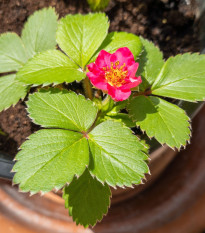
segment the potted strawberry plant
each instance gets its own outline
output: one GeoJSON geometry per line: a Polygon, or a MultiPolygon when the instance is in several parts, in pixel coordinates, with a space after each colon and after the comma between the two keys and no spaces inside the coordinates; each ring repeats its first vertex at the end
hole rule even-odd
{"type": "MultiPolygon", "coordinates": [[[[47,47],[47,41],[41,46],[42,40],[35,41],[34,47],[26,44],[34,23],[42,15],[48,20],[52,14],[54,21],[54,27],[49,28],[55,36],[57,18],[52,8],[35,14],[37,19],[30,18],[22,36],[23,45],[19,46],[21,56],[17,50],[13,57],[7,56],[6,41],[10,40],[9,46],[22,43],[18,37],[6,34],[2,36],[0,41],[4,49],[1,54],[8,59],[2,66],[2,72],[18,70],[15,75],[3,77],[6,91],[10,89],[11,99],[9,105],[26,95],[31,86],[43,86],[35,92],[29,95],[27,103],[29,116],[34,122],[44,128],[34,134],[21,146],[21,150],[16,157],[17,161],[13,169],[15,173],[13,182],[19,185],[21,191],[33,194],[38,192],[45,193],[54,189],[58,190],[63,188],[65,204],[76,223],[85,226],[94,225],[106,213],[109,206],[111,193],[109,187],[130,187],[141,183],[149,169],[147,163],[149,146],[129,129],[137,126],[150,137],[154,137],[162,144],[166,143],[170,147],[179,149],[186,144],[190,137],[190,127],[189,118],[183,109],[172,103],[169,99],[177,99],[187,101],[203,101],[205,92],[204,79],[204,69],[205,59],[204,55],[194,54],[185,54],[172,57],[164,61],[162,53],[154,44],[141,37],[123,32],[107,33],[109,25],[107,17],[101,13],[82,15],[68,15],[61,19],[57,28],[56,40],[61,51],[57,50],[54,43],[47,47]],[[70,86],[55,88],[46,86],[64,83],[71,83],[75,81],[83,83],[83,93],[87,98],[70,90],[70,86]],[[17,97],[14,93],[19,86],[24,94],[17,97]],[[89,214],[84,213],[89,208],[89,214]]],[[[37,34],[39,39],[44,36],[37,34]]]]}

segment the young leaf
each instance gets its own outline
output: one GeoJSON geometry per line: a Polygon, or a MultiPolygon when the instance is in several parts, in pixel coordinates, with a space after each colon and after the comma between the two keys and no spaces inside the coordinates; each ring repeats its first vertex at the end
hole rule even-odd
{"type": "Polygon", "coordinates": [[[139,57],[137,61],[138,63],[139,61],[139,67],[137,71],[137,76],[139,76],[140,75],[142,79],[142,82],[140,86],[141,89],[144,90],[151,86],[154,82],[162,67],[164,63],[163,59],[163,55],[159,48],[157,47],[151,42],[147,40],[140,37],[140,39],[143,45],[143,49],[142,53],[139,57]]]}
{"type": "Polygon", "coordinates": [[[19,184],[20,189],[25,192],[29,191],[33,194],[40,191],[47,192],[54,188],[59,189],[63,187],[66,182],[71,182],[75,174],[76,175],[81,175],[84,171],[89,162],[89,154],[88,143],[85,137],[80,133],[66,130],[56,129],[44,129],[30,136],[30,139],[23,143],[21,147],[22,150],[18,153],[15,159],[19,161],[14,166],[13,171],[17,172],[14,177],[13,181],[15,184],[19,184]]]}
{"type": "Polygon", "coordinates": [[[186,53],[188,54],[179,55],[172,57],[167,60],[153,85],[152,89],[152,93],[156,95],[164,96],[189,101],[201,101],[205,99],[205,55],[194,54],[190,54],[186,53]]]}
{"type": "Polygon", "coordinates": [[[58,27],[57,34],[57,41],[61,49],[73,60],[80,66],[84,68],[97,49],[98,49],[105,37],[106,37],[109,25],[108,20],[104,13],[94,13],[96,14],[79,15],[81,14],[73,15],[68,15],[64,18],[62,18],[58,27]]]}
{"type": "Polygon", "coordinates": [[[105,50],[110,53],[113,53],[118,49],[122,47],[127,47],[130,49],[133,54],[135,58],[139,55],[142,49],[142,44],[138,36],[135,35],[131,33],[121,32],[112,32],[107,35],[107,36],[100,47],[95,54],[89,63],[94,62],[96,59],[98,55],[101,50],[105,50]]]}
{"type": "Polygon", "coordinates": [[[38,54],[33,58],[28,61],[19,71],[17,74],[17,79],[27,84],[31,84],[38,85],[42,84],[47,85],[53,83],[57,84],[65,82],[69,83],[75,81],[75,80],[79,81],[84,78],[85,74],[81,71],[79,71],[79,67],[65,55],[61,52],[57,50],[48,50],[48,51],[38,54]]]}
{"type": "Polygon", "coordinates": [[[35,123],[41,125],[45,127],[60,128],[72,130],[77,131],[86,131],[90,128],[94,121],[96,117],[97,113],[97,109],[91,101],[85,99],[83,96],[75,94],[74,92],[69,92],[65,90],[61,91],[59,89],[51,88],[47,90],[41,90],[41,91],[30,96],[28,103],[27,102],[28,107],[28,111],[31,117],[35,123]]]}
{"type": "Polygon", "coordinates": [[[144,173],[148,173],[149,169],[145,161],[148,157],[145,152],[146,150],[145,145],[134,135],[133,135],[131,130],[125,127],[119,122],[115,122],[110,120],[102,123],[97,126],[90,132],[89,137],[89,144],[91,153],[90,158],[89,169],[92,175],[95,175],[99,181],[108,183],[111,186],[132,186],[132,184],[137,184],[141,183],[141,179],[144,177],[144,173]]]}
{"type": "Polygon", "coordinates": [[[157,97],[152,96],[148,97],[143,96],[139,96],[132,99],[129,106],[130,111],[129,112],[132,117],[136,122],[136,125],[146,132],[149,137],[155,137],[161,144],[165,143],[171,147],[180,148],[182,145],[185,146],[190,137],[189,121],[188,117],[182,109],[175,105],[168,102],[157,97]]]}
{"type": "Polygon", "coordinates": [[[13,71],[17,71],[20,67],[22,67],[27,60],[27,56],[26,51],[23,44],[21,39],[17,34],[13,33],[5,33],[0,36],[0,73],[13,71]]]}
{"type": "Polygon", "coordinates": [[[133,121],[129,116],[128,114],[124,113],[117,113],[114,115],[115,114],[109,115],[109,114],[105,116],[105,119],[110,120],[108,119],[112,119],[112,120],[121,122],[127,126],[127,127],[131,128],[136,126],[135,122],[133,122],[133,121]]]}
{"type": "Polygon", "coordinates": [[[31,16],[29,18],[23,29],[22,34],[22,39],[25,46],[26,47],[29,58],[36,54],[36,53],[45,51],[49,49],[54,49],[56,45],[56,34],[57,26],[58,22],[57,21],[58,17],[53,8],[44,8],[44,9],[37,11],[31,16]]]}
{"type": "Polygon", "coordinates": [[[14,74],[10,75],[8,75],[6,76],[0,77],[0,111],[1,111],[8,108],[12,105],[15,105],[19,100],[24,98],[26,96],[27,92],[27,87],[22,83],[21,83],[14,79],[16,75],[14,74]]]}
{"type": "Polygon", "coordinates": [[[73,218],[76,223],[85,226],[83,227],[87,227],[90,225],[95,226],[96,222],[101,220],[103,217],[103,215],[107,213],[110,202],[111,190],[110,192],[109,186],[105,183],[104,185],[100,183],[97,179],[92,177],[87,169],[78,179],[75,176],[73,180],[69,185],[64,188],[64,192],[63,197],[65,200],[65,204],[66,208],[69,208],[69,213],[73,218]]]}
{"type": "Polygon", "coordinates": [[[87,0],[87,1],[89,5],[93,12],[94,11],[103,11],[108,5],[110,0],[87,0]]]}
{"type": "Polygon", "coordinates": [[[127,107],[128,101],[129,100],[125,100],[123,101],[115,102],[115,106],[108,112],[107,111],[107,115],[111,115],[109,116],[114,115],[115,115],[121,111],[119,110],[125,109],[127,107]]]}

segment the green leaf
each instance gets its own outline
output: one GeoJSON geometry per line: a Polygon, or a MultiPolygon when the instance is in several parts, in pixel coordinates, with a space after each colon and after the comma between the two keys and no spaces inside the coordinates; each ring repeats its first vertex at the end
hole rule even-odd
{"type": "Polygon", "coordinates": [[[186,53],[188,54],[179,55],[169,58],[164,65],[161,70],[161,71],[153,85],[152,89],[152,93],[156,95],[164,96],[189,101],[201,101],[205,99],[205,55],[194,54],[190,54],[186,53]]]}
{"type": "Polygon", "coordinates": [[[57,50],[48,50],[48,51],[38,54],[33,58],[28,61],[20,70],[17,74],[17,79],[27,84],[32,84],[39,85],[41,84],[48,85],[52,83],[57,84],[65,82],[69,83],[75,81],[75,80],[79,81],[85,77],[85,74],[81,71],[80,71],[78,66],[73,62],[65,55],[61,52],[57,50]]]}
{"type": "Polygon", "coordinates": [[[109,187],[106,183],[104,185],[91,176],[87,168],[84,173],[77,180],[76,176],[70,184],[70,185],[65,187],[63,197],[65,200],[65,204],[66,208],[69,208],[69,213],[73,218],[76,223],[85,226],[83,227],[87,227],[90,225],[94,226],[98,220],[99,222],[103,217],[103,215],[107,213],[110,203],[110,199],[111,193],[109,187]]]}
{"type": "Polygon", "coordinates": [[[29,191],[33,194],[40,191],[47,192],[54,188],[59,189],[63,187],[66,182],[71,182],[75,174],[76,175],[81,175],[84,171],[89,162],[89,152],[87,140],[81,133],[58,129],[44,129],[30,136],[30,140],[26,140],[21,147],[22,150],[18,153],[15,159],[19,161],[14,166],[13,171],[17,172],[14,177],[13,181],[15,184],[19,184],[20,189],[25,192],[29,191]]]}
{"type": "Polygon", "coordinates": [[[94,11],[103,11],[108,5],[110,0],[87,0],[87,1],[89,5],[93,12],[94,11]]]}
{"type": "Polygon", "coordinates": [[[123,101],[115,102],[115,106],[106,114],[108,115],[112,116],[110,115],[115,115],[121,111],[119,110],[125,109],[127,107],[128,101],[129,100],[125,100],[123,101]]]}
{"type": "Polygon", "coordinates": [[[27,60],[27,56],[26,51],[23,44],[21,39],[17,34],[13,33],[5,33],[0,36],[0,73],[13,71],[17,71],[20,67],[22,67],[27,60]]]}
{"type": "Polygon", "coordinates": [[[128,114],[124,113],[116,113],[118,114],[113,115],[115,114],[109,115],[109,114],[105,116],[105,119],[108,120],[110,119],[116,121],[121,122],[128,127],[131,128],[136,126],[135,122],[133,122],[132,118],[131,120],[128,114]]]}
{"type": "MultiPolygon", "coordinates": [[[[126,126],[130,128],[134,127],[136,126],[135,122],[131,119],[127,113],[121,113],[120,110],[125,109],[128,103],[128,101],[127,100],[118,102],[115,102],[108,96],[110,100],[110,106],[108,105],[109,108],[106,109],[102,108],[101,111],[102,113],[104,109],[104,112],[106,113],[102,114],[102,118],[97,122],[102,122],[106,120],[112,120],[116,121],[121,122],[126,126]]],[[[109,104],[109,102],[107,103],[109,104]]]]}
{"type": "Polygon", "coordinates": [[[45,127],[60,128],[72,130],[77,131],[86,131],[90,128],[94,121],[96,117],[97,113],[97,109],[90,100],[86,100],[83,95],[78,95],[73,92],[69,92],[65,90],[61,91],[59,89],[51,88],[47,90],[42,90],[39,92],[29,96],[29,100],[27,104],[28,106],[28,111],[31,117],[35,123],[41,125],[45,127]]]}
{"type": "Polygon", "coordinates": [[[16,80],[15,79],[15,74],[11,74],[13,75],[9,75],[1,77],[0,78],[0,111],[1,111],[8,108],[12,105],[15,105],[19,100],[24,98],[26,96],[27,92],[27,87],[23,85],[25,84],[19,82],[16,80]]]}
{"type": "Polygon", "coordinates": [[[107,95],[104,100],[100,99],[97,100],[100,101],[99,104],[97,102],[95,99],[96,105],[97,103],[99,106],[99,108],[102,113],[104,113],[109,112],[112,108],[113,110],[113,108],[115,104],[114,100],[108,95],[107,95]]]}
{"type": "Polygon", "coordinates": [[[118,49],[122,47],[127,47],[131,50],[136,60],[136,58],[140,53],[142,49],[142,44],[138,36],[135,35],[131,33],[121,32],[112,32],[108,34],[106,38],[103,42],[99,49],[97,51],[94,56],[89,63],[94,62],[98,55],[101,50],[105,50],[110,53],[113,53],[118,49]]]}
{"type": "Polygon", "coordinates": [[[0,129],[0,135],[6,136],[6,133],[4,132],[0,129]]]}
{"type": "Polygon", "coordinates": [[[145,152],[146,151],[145,146],[135,135],[133,135],[131,130],[125,127],[119,122],[109,121],[105,121],[97,126],[90,132],[89,137],[89,142],[91,154],[90,159],[89,169],[92,175],[96,176],[99,181],[108,183],[111,186],[132,186],[132,184],[137,184],[141,183],[141,179],[144,177],[144,173],[148,173],[149,169],[147,165],[144,160],[149,159],[145,152]]]}
{"type": "Polygon", "coordinates": [[[31,16],[29,18],[27,22],[24,26],[24,28],[22,32],[22,39],[28,53],[28,56],[31,57],[35,55],[36,53],[45,51],[49,49],[54,49],[56,45],[56,34],[57,26],[58,22],[57,21],[58,17],[56,13],[54,8],[44,8],[44,9],[37,11],[31,16]]]}
{"type": "Polygon", "coordinates": [[[162,67],[164,63],[163,59],[163,55],[159,48],[157,47],[151,42],[147,40],[140,37],[140,39],[143,45],[143,51],[139,57],[140,58],[136,61],[139,62],[139,67],[137,71],[137,75],[142,77],[142,82],[139,89],[144,90],[151,86],[154,82],[162,67]]]}
{"type": "Polygon", "coordinates": [[[136,125],[140,127],[150,137],[154,137],[161,143],[166,143],[168,146],[173,147],[180,148],[182,145],[185,146],[190,137],[189,121],[188,117],[182,109],[175,105],[168,102],[157,97],[152,96],[148,97],[142,96],[137,97],[132,99],[129,106],[129,112],[135,122],[136,120],[136,125]]]}
{"type": "Polygon", "coordinates": [[[81,14],[73,15],[68,15],[60,21],[57,32],[57,41],[61,49],[73,60],[80,66],[84,68],[85,66],[106,37],[109,25],[108,20],[104,13],[94,13],[96,14],[79,15],[81,14]]]}

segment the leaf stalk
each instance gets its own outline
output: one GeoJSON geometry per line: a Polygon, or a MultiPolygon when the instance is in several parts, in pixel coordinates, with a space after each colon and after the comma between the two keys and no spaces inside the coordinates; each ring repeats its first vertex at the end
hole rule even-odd
{"type": "Polygon", "coordinates": [[[93,93],[91,84],[88,77],[86,75],[86,77],[83,81],[83,86],[86,98],[89,98],[91,101],[93,98],[93,93]]]}

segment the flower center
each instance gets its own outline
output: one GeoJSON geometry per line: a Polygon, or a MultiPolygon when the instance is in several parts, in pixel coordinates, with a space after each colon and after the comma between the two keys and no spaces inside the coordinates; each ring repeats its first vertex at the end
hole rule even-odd
{"type": "Polygon", "coordinates": [[[126,79],[128,72],[129,71],[124,70],[125,64],[125,63],[121,66],[119,66],[119,61],[114,62],[116,63],[111,62],[111,67],[103,67],[103,69],[105,72],[105,77],[108,82],[111,86],[118,87],[119,87],[126,83],[125,77],[126,79]]]}

